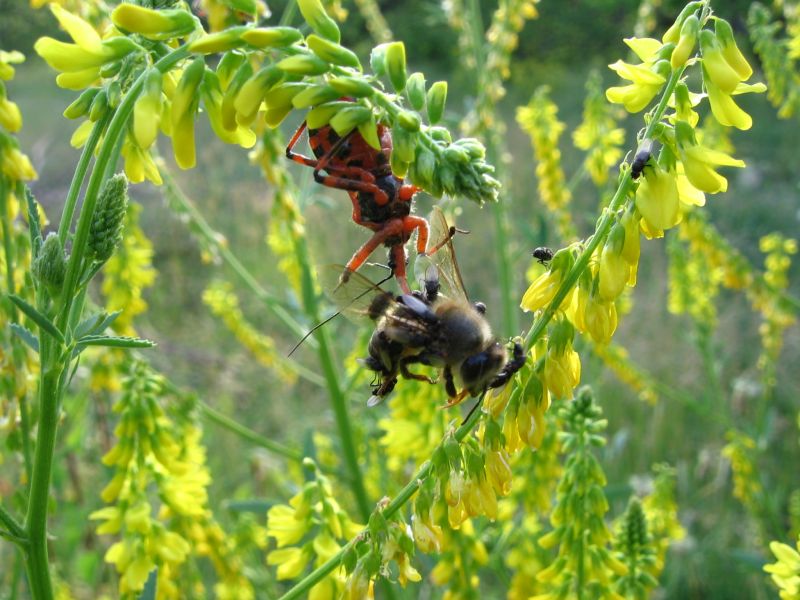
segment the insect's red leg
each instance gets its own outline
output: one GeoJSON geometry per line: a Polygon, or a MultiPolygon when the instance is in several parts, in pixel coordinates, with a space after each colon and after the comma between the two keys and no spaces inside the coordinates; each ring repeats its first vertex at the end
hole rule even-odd
{"type": "Polygon", "coordinates": [[[392,261],[394,269],[393,273],[401,289],[404,294],[411,294],[411,291],[407,281],[406,268],[406,257],[403,243],[394,245],[391,249],[392,255],[392,261]]]}
{"type": "Polygon", "coordinates": [[[468,390],[464,389],[453,398],[449,398],[447,403],[440,408],[450,408],[458,404],[464,400],[468,395],[468,390]]]}
{"type": "Polygon", "coordinates": [[[403,219],[404,229],[404,234],[410,235],[414,229],[418,230],[417,240],[416,245],[418,255],[425,255],[429,236],[429,225],[426,219],[420,217],[408,216],[403,219]]]}
{"type": "MultiPolygon", "coordinates": [[[[316,168],[314,174],[315,180],[319,183],[328,187],[355,192],[365,192],[373,195],[378,205],[385,205],[388,201],[388,197],[386,193],[373,183],[353,178],[335,176],[346,170],[329,167],[327,171],[336,175],[324,175],[316,168]]],[[[374,177],[362,169],[358,169],[369,176],[374,182],[374,177]]]]}
{"type": "MultiPolygon", "coordinates": [[[[399,235],[402,231],[402,220],[399,219],[388,223],[374,234],[367,242],[360,247],[347,263],[345,269],[345,275],[349,272],[353,272],[360,268],[375,249],[385,242],[389,237],[399,235]]],[[[403,267],[405,265],[403,256],[403,267]]]]}
{"type": "Polygon", "coordinates": [[[418,187],[410,184],[406,184],[401,186],[398,192],[398,198],[402,201],[410,201],[417,192],[422,189],[418,187]]]}
{"type": "Polygon", "coordinates": [[[295,132],[289,142],[286,148],[286,155],[289,159],[304,165],[316,168],[319,161],[305,156],[301,154],[297,153],[293,150],[307,126],[305,120],[295,132]]]}

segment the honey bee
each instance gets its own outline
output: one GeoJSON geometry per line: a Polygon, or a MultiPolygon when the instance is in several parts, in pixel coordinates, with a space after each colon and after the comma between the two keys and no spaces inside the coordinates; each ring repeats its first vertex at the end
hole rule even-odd
{"type": "Polygon", "coordinates": [[[446,407],[455,406],[468,396],[478,396],[486,390],[504,385],[525,364],[525,354],[521,344],[514,343],[510,359],[507,348],[495,337],[485,316],[486,306],[479,302],[470,302],[465,292],[451,241],[455,229],[448,227],[441,210],[435,209],[431,219],[433,240],[440,240],[438,252],[419,261],[425,270],[420,291],[393,296],[359,273],[353,273],[347,282],[339,282],[332,292],[332,297],[346,313],[364,315],[376,323],[368,345],[368,355],[361,363],[376,374],[368,406],[378,405],[394,388],[401,377],[435,384],[436,380],[409,370],[415,364],[430,366],[441,370],[448,401],[446,407]]]}

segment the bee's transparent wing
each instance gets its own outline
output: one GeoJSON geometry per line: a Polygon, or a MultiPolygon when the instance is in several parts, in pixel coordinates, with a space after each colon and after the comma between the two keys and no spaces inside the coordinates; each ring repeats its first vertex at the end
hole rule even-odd
{"type": "Polygon", "coordinates": [[[358,322],[377,319],[394,300],[393,296],[367,277],[357,272],[347,271],[347,276],[343,277],[346,271],[344,265],[327,265],[319,270],[319,279],[325,293],[337,307],[339,311],[351,320],[358,322]]]}
{"type": "Polygon", "coordinates": [[[429,217],[430,233],[428,246],[429,251],[427,256],[418,258],[415,264],[415,275],[420,283],[420,289],[425,289],[426,283],[438,277],[441,294],[453,299],[468,300],[456,258],[452,240],[455,230],[449,226],[442,210],[435,206],[429,217]]]}

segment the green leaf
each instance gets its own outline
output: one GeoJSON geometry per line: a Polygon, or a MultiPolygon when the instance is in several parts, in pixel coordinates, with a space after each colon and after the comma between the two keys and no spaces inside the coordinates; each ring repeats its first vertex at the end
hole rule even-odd
{"type": "Polygon", "coordinates": [[[39,343],[37,337],[29,330],[23,326],[13,322],[10,326],[13,332],[19,337],[33,350],[38,353],[39,351],[39,343]]]}
{"type": "Polygon", "coordinates": [[[32,260],[37,257],[43,241],[36,200],[29,188],[25,186],[25,193],[27,205],[29,230],[31,240],[32,256],[32,260]]]}
{"type": "Polygon", "coordinates": [[[110,314],[106,313],[105,310],[85,318],[75,329],[74,338],[80,339],[88,335],[101,333],[113,323],[123,311],[116,311],[110,314]]]}
{"type": "Polygon", "coordinates": [[[155,600],[157,588],[157,579],[158,569],[154,568],[150,573],[141,594],[138,596],[138,600],[155,600]]]}
{"type": "Polygon", "coordinates": [[[77,346],[102,346],[122,348],[150,348],[157,344],[150,340],[139,338],[96,335],[87,335],[77,341],[77,346]]]}
{"type": "Polygon", "coordinates": [[[65,340],[62,333],[56,327],[48,318],[20,297],[10,293],[8,296],[21,311],[38,325],[41,329],[49,334],[56,340],[63,344],[65,340]]]}

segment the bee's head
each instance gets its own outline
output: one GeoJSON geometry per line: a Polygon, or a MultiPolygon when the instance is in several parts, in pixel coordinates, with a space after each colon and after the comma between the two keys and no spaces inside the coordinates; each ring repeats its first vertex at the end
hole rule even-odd
{"type": "Polygon", "coordinates": [[[499,372],[506,360],[506,350],[500,343],[494,341],[482,351],[469,357],[462,362],[460,369],[460,374],[463,386],[467,389],[472,396],[479,395],[489,384],[499,372]]]}

